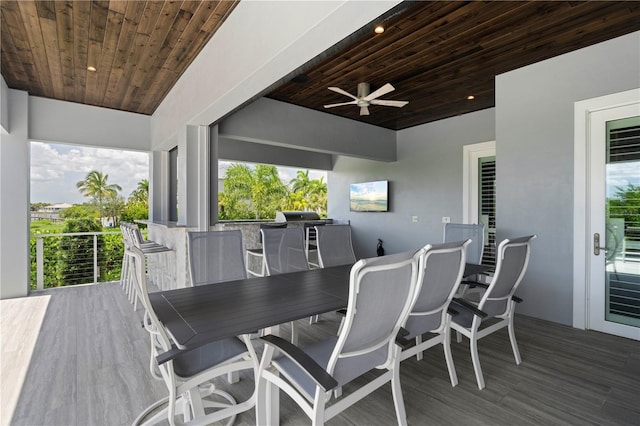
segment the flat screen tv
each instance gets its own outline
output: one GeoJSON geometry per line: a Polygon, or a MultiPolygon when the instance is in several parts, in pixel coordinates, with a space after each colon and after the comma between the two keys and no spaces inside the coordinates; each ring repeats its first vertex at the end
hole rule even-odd
{"type": "Polygon", "coordinates": [[[350,184],[350,210],[356,212],[388,212],[388,181],[384,180],[385,181],[376,181],[350,184]]]}

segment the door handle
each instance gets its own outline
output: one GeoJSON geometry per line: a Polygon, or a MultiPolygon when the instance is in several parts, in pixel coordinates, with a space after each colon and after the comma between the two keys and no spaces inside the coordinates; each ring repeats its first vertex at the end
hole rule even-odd
{"type": "Polygon", "coordinates": [[[598,256],[600,254],[600,250],[605,250],[606,252],[606,247],[600,247],[600,234],[598,233],[594,233],[594,255],[598,256]]]}

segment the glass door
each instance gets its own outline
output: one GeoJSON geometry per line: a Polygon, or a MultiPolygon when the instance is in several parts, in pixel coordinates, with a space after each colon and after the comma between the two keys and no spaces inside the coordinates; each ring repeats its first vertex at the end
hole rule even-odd
{"type": "Polygon", "coordinates": [[[589,328],[609,333],[640,340],[640,109],[640,103],[594,112],[591,118],[591,142],[590,223],[592,243],[590,282],[589,328]]]}

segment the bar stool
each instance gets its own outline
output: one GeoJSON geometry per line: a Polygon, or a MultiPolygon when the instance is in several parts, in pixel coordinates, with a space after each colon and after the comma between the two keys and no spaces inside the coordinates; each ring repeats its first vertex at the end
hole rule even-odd
{"type": "Polygon", "coordinates": [[[130,302],[134,304],[134,310],[137,310],[137,302],[140,296],[137,288],[134,284],[132,275],[134,272],[131,268],[131,264],[134,260],[134,254],[131,248],[136,246],[145,256],[147,274],[153,284],[160,289],[164,289],[164,280],[170,278],[166,265],[166,258],[163,266],[161,262],[153,262],[157,264],[149,268],[150,256],[172,253],[173,249],[149,240],[145,240],[137,225],[124,222],[121,226],[125,246],[121,276],[121,283],[128,297],[130,302]]]}

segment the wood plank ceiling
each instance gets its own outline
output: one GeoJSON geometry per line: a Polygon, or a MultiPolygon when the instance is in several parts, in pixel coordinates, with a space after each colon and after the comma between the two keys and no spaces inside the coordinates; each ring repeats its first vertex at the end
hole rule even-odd
{"type": "Polygon", "coordinates": [[[236,6],[238,1],[30,1],[1,1],[1,69],[3,77],[10,88],[28,91],[32,95],[146,114],[152,114],[181,75],[236,6]],[[96,72],[87,71],[89,66],[96,67],[96,72]]]}
{"type": "MultiPolygon", "coordinates": [[[[494,85],[496,75],[640,29],[640,1],[423,1],[405,2],[281,80],[262,94],[274,99],[396,130],[494,106],[494,85]],[[349,97],[327,90],[328,86],[336,86],[356,95],[358,82],[369,82],[373,91],[389,81],[397,89],[381,98],[410,101],[404,108],[370,106],[370,116],[361,116],[354,104],[324,110],[323,104],[349,101],[349,97]],[[372,28],[381,22],[387,29],[382,35],[375,35],[372,28]]],[[[1,72],[9,87],[27,91],[33,95],[152,115],[176,81],[236,6],[237,1],[1,1],[1,72]],[[88,73],[87,66],[94,66],[98,71],[88,73]]]]}
{"type": "Polygon", "coordinates": [[[495,106],[494,91],[495,75],[635,31],[640,30],[640,1],[496,1],[423,1],[400,4],[401,11],[392,11],[388,19],[381,18],[350,38],[334,52],[299,70],[299,74],[267,95],[271,98],[396,130],[495,106]],[[369,82],[372,91],[389,82],[397,89],[381,99],[408,100],[409,104],[401,108],[370,105],[370,116],[359,116],[359,107],[352,105],[324,109],[322,105],[350,101],[349,97],[327,90],[328,86],[336,86],[356,96],[358,82],[369,82]],[[387,30],[378,36],[372,31],[380,22],[387,30]],[[476,98],[468,101],[469,94],[476,98]]]}

